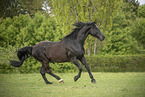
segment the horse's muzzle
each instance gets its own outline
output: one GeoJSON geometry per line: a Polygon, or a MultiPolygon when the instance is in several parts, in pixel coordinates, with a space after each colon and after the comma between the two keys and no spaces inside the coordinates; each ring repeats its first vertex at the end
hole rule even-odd
{"type": "Polygon", "coordinates": [[[101,41],[102,41],[106,38],[105,37],[104,35],[100,35],[102,36],[98,39],[101,41]]]}

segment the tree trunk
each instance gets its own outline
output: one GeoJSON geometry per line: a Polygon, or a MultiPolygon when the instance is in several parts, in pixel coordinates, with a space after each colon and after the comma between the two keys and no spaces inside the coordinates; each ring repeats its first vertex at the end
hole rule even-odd
{"type": "Polygon", "coordinates": [[[94,49],[94,56],[96,53],[97,44],[96,46],[97,42],[96,44],[97,41],[97,38],[95,38],[94,49]]]}
{"type": "Polygon", "coordinates": [[[91,53],[91,52],[89,47],[88,46],[87,53],[89,57],[91,53]]]}

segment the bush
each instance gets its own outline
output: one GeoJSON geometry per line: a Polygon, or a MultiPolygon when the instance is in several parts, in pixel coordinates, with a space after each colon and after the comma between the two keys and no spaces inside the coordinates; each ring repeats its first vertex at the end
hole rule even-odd
{"type": "Polygon", "coordinates": [[[100,56],[92,56],[90,57],[86,56],[87,62],[88,63],[90,68],[91,68],[91,71],[96,72],[141,72],[145,71],[145,55],[115,55],[117,56],[113,55],[115,56],[109,55],[102,56],[104,55],[100,56]]]}

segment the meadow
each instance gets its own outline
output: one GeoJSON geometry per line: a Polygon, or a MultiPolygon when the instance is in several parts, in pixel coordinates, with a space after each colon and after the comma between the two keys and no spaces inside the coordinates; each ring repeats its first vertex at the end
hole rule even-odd
{"type": "Polygon", "coordinates": [[[97,82],[96,84],[92,84],[88,75],[86,72],[83,72],[81,78],[76,82],[73,81],[73,77],[78,73],[55,73],[58,75],[63,79],[64,79],[64,84],[61,84],[55,79],[49,75],[47,75],[48,80],[54,83],[50,85],[46,85],[43,80],[40,74],[36,73],[32,74],[0,74],[0,97],[144,97],[145,95],[145,72],[133,72],[117,73],[93,72],[94,78],[95,78],[97,82]]]}

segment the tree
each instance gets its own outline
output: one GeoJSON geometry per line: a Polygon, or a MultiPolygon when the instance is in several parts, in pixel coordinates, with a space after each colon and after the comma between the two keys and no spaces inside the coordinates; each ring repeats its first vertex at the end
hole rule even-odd
{"type": "Polygon", "coordinates": [[[16,16],[11,19],[11,18],[2,19],[0,26],[0,36],[2,40],[0,43],[2,47],[7,47],[9,45],[13,45],[11,46],[18,45],[19,47],[23,46],[34,45],[39,42],[42,41],[48,40],[50,41],[54,41],[54,36],[57,36],[57,33],[55,33],[56,26],[55,25],[54,17],[49,17],[49,18],[40,12],[37,12],[34,16],[34,18],[32,18],[28,15],[22,15],[16,16]]]}
{"type": "Polygon", "coordinates": [[[36,12],[39,11],[44,12],[42,8],[43,7],[42,3],[43,4],[45,0],[0,0],[0,6],[1,4],[0,9],[0,17],[7,18],[5,17],[10,17],[12,18],[14,16],[19,16],[19,14],[23,14],[23,15],[27,14],[31,16],[32,18],[36,12]]]}
{"type": "Polygon", "coordinates": [[[138,43],[135,39],[131,37],[128,31],[130,29],[124,29],[122,30],[118,28],[117,28],[113,30],[108,32],[107,36],[109,37],[107,40],[105,45],[102,50],[102,53],[106,54],[119,55],[130,54],[134,54],[141,53],[141,49],[138,44],[138,43]]]}
{"type": "Polygon", "coordinates": [[[123,11],[127,12],[131,12],[136,15],[137,15],[138,10],[139,6],[139,4],[138,0],[123,0],[124,4],[124,6],[122,6],[123,11]],[[126,5],[127,5],[127,6],[126,7],[126,5]]]}
{"type": "Polygon", "coordinates": [[[143,46],[145,50],[145,18],[137,18],[139,19],[135,19],[137,20],[133,22],[131,28],[131,34],[139,43],[139,44],[143,45],[143,46]]]}
{"type": "MultiPolygon", "coordinates": [[[[103,48],[102,51],[105,54],[111,54],[116,55],[123,54],[121,55],[126,54],[134,54],[141,53],[142,48],[138,43],[131,35],[132,30],[130,29],[132,29],[131,25],[133,24],[134,18],[132,18],[132,14],[135,14],[130,12],[127,13],[129,14],[126,14],[126,11],[122,10],[122,7],[120,7],[119,11],[118,11],[115,16],[114,14],[113,20],[112,27],[107,31],[106,36],[108,36],[107,40],[106,38],[106,43],[103,48]]],[[[122,6],[126,5],[127,4],[123,4],[122,6]]]]}
{"type": "Polygon", "coordinates": [[[3,39],[0,44],[2,45],[0,46],[5,46],[3,47],[10,45],[14,46],[16,44],[17,40],[17,35],[19,35],[19,32],[20,34],[22,28],[26,27],[29,22],[31,18],[28,16],[30,15],[26,15],[22,16],[24,15],[20,15],[17,17],[12,18],[14,19],[9,18],[9,17],[5,19],[2,19],[2,21],[0,25],[0,37],[3,39]]]}
{"type": "Polygon", "coordinates": [[[145,18],[145,4],[140,6],[139,5],[138,12],[138,16],[144,18],[145,18]]]}

